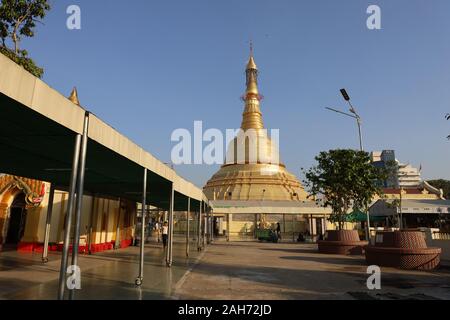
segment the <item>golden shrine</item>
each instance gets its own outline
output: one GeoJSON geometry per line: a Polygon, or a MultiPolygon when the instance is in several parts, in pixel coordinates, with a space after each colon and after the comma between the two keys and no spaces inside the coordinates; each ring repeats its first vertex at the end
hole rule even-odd
{"type": "Polygon", "coordinates": [[[217,173],[213,175],[204,187],[204,194],[211,200],[253,200],[276,201],[306,201],[307,194],[298,180],[294,175],[287,171],[285,165],[280,163],[278,149],[269,137],[264,127],[260,105],[262,99],[258,89],[258,71],[252,51],[246,69],[246,84],[247,88],[244,96],[245,106],[241,127],[241,131],[245,136],[243,140],[237,137],[230,143],[227,153],[227,160],[217,173]]]}

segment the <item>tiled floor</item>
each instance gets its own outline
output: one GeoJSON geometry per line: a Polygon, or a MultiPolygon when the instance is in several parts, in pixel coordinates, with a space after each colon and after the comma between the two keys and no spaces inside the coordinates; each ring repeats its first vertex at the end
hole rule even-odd
{"type": "MultiPolygon", "coordinates": [[[[171,297],[172,289],[176,284],[198,259],[202,253],[198,253],[194,242],[190,251],[190,259],[186,258],[185,249],[185,244],[177,241],[174,246],[174,262],[172,268],[166,268],[164,252],[161,245],[156,243],[146,245],[145,252],[144,277],[143,285],[139,288],[133,285],[138,272],[139,247],[133,247],[100,253],[89,256],[80,255],[79,264],[81,271],[81,283],[82,289],[76,292],[76,299],[166,299],[171,297]]],[[[41,254],[29,254],[10,251],[0,253],[0,299],[56,299],[58,285],[60,262],[60,253],[49,254],[50,261],[46,264],[41,264],[41,254]]]]}
{"type": "MultiPolygon", "coordinates": [[[[442,299],[450,299],[450,271],[446,267],[433,272],[403,271],[383,267],[381,277],[382,290],[369,292],[366,285],[367,269],[363,256],[349,257],[319,254],[315,245],[311,244],[283,243],[233,242],[217,241],[199,255],[193,242],[188,260],[185,255],[185,245],[180,237],[174,247],[174,264],[172,268],[166,268],[163,250],[159,244],[154,243],[146,245],[145,253],[144,282],[140,289],[133,284],[138,272],[139,247],[134,247],[87,256],[80,256],[80,266],[82,274],[82,289],[76,293],[76,299],[222,299],[230,300],[239,299],[442,299]]],[[[58,285],[60,254],[51,254],[49,263],[43,265],[39,254],[23,254],[16,252],[1,252],[0,257],[0,299],[55,299],[58,285]]]]}

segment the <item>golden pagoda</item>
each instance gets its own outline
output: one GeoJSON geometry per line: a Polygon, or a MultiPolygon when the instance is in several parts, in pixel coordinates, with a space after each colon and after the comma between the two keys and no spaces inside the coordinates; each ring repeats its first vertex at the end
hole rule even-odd
{"type": "Polygon", "coordinates": [[[272,201],[306,201],[307,194],[298,180],[294,175],[287,171],[285,166],[279,160],[278,147],[273,143],[264,127],[260,105],[262,98],[259,93],[258,86],[258,70],[253,55],[252,49],[246,69],[246,92],[243,98],[245,105],[240,132],[228,146],[226,162],[215,175],[214,174],[204,187],[204,193],[211,200],[249,200],[272,201]]]}

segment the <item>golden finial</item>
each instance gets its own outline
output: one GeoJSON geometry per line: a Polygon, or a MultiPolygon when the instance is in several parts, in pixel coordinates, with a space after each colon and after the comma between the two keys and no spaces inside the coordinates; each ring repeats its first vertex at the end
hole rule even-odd
{"type": "Polygon", "coordinates": [[[241,128],[245,130],[250,129],[264,129],[262,117],[259,105],[261,98],[259,94],[258,85],[258,70],[254,60],[253,53],[253,44],[254,43],[250,42],[250,58],[246,70],[246,84],[247,88],[244,96],[245,106],[241,128]]]}
{"type": "Polygon", "coordinates": [[[80,106],[79,99],[78,100],[78,95],[76,87],[74,87],[68,99],[75,104],[79,106],[80,106]]]}
{"type": "Polygon", "coordinates": [[[257,84],[258,69],[254,60],[253,53],[253,44],[254,43],[250,42],[250,56],[249,61],[246,68],[246,82],[247,88],[245,96],[247,97],[250,93],[251,94],[255,96],[259,96],[259,94],[257,84]]]}
{"type": "Polygon", "coordinates": [[[257,67],[254,60],[254,52],[253,43],[250,39],[250,56],[246,69],[249,70],[257,70],[257,67]]]}

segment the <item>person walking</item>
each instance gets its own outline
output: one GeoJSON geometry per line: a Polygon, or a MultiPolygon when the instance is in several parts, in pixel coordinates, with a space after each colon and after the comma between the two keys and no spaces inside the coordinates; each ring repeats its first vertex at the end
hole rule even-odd
{"type": "Polygon", "coordinates": [[[154,228],[154,230],[156,231],[157,239],[158,244],[160,241],[160,226],[158,221],[156,221],[154,228]]]}
{"type": "Polygon", "coordinates": [[[168,232],[169,226],[168,228],[168,223],[169,222],[165,221],[162,227],[162,233],[163,247],[166,248],[168,239],[168,232]]]}
{"type": "Polygon", "coordinates": [[[281,226],[279,222],[277,223],[277,227],[276,231],[278,239],[281,240],[281,226]]]}

